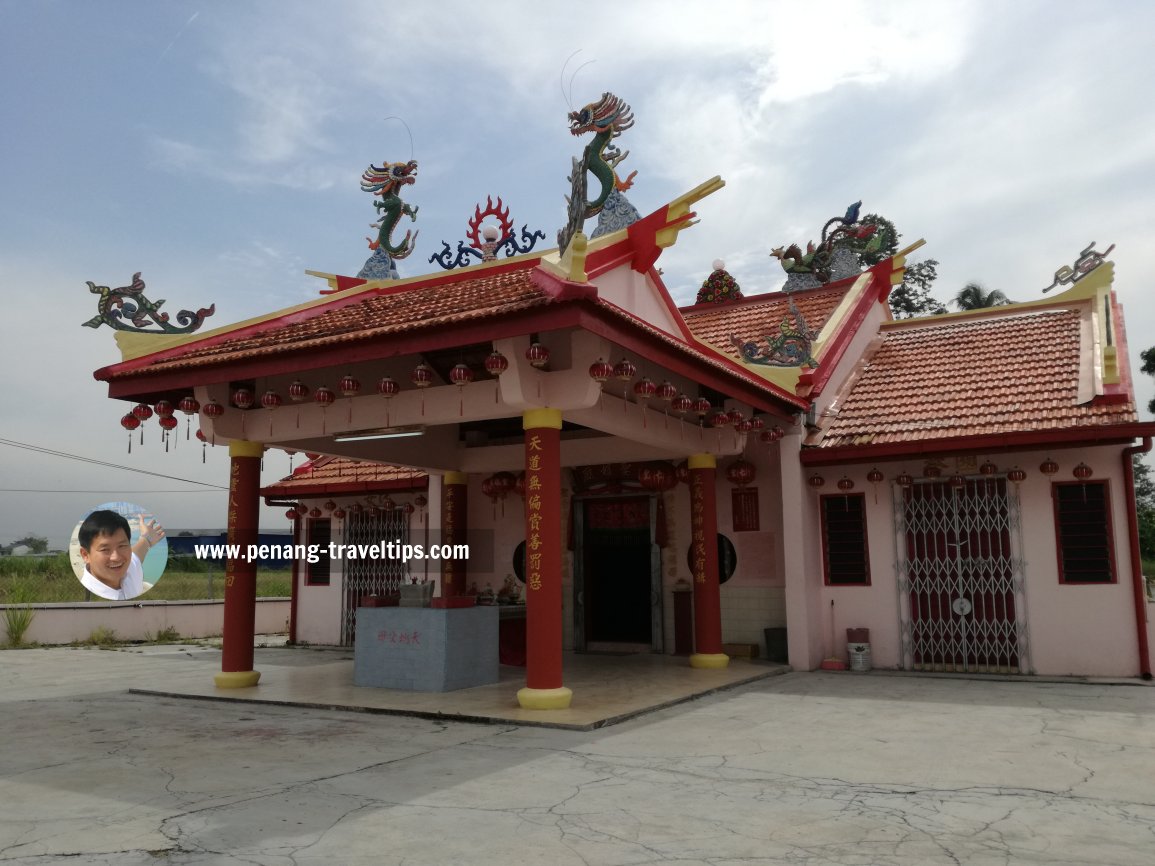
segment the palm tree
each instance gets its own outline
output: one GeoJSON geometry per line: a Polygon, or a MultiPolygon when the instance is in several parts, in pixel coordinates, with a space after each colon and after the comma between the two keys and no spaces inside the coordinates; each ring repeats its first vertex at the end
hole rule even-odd
{"type": "Polygon", "coordinates": [[[992,290],[988,292],[980,285],[976,283],[968,283],[952,300],[953,304],[963,311],[975,310],[1005,305],[1014,303],[1001,290],[992,290]]]}

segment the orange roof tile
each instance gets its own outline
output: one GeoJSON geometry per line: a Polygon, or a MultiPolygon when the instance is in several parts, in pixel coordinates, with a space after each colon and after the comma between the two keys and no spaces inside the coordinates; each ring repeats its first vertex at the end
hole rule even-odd
{"type": "Polygon", "coordinates": [[[852,280],[816,289],[799,291],[791,293],[777,292],[748,297],[736,302],[698,305],[681,309],[690,331],[699,339],[710,344],[729,357],[739,360],[740,356],[729,338],[732,334],[745,341],[776,333],[783,321],[790,320],[789,302],[792,298],[811,330],[819,331],[853,284],[852,280]]]}
{"type": "Polygon", "coordinates": [[[301,496],[313,493],[319,495],[348,487],[349,491],[370,492],[375,489],[424,488],[427,484],[427,474],[421,470],[380,463],[356,461],[339,457],[324,456],[303,464],[290,475],[263,489],[261,495],[278,495],[301,496]]]}
{"type": "Polygon", "coordinates": [[[1136,422],[1137,415],[1133,401],[1077,403],[1080,372],[1080,309],[1052,310],[974,319],[956,319],[936,324],[932,318],[920,326],[884,326],[873,352],[867,355],[833,407],[835,413],[807,443],[825,448],[872,445],[1136,422]]]}
{"type": "MultiPolygon", "coordinates": [[[[420,327],[434,327],[478,318],[495,316],[551,303],[551,298],[531,282],[529,267],[460,280],[420,283],[397,290],[387,287],[361,294],[354,300],[338,295],[332,305],[325,305],[247,328],[239,335],[190,345],[173,357],[163,357],[146,366],[149,372],[159,372],[241,360],[278,353],[290,347],[294,349],[315,348],[403,332],[420,327]]],[[[109,371],[109,380],[141,372],[134,364],[126,364],[109,371]]]]}

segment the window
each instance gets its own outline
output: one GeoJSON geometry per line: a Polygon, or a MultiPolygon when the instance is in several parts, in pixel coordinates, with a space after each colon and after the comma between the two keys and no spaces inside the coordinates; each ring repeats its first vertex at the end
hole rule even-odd
{"type": "Polygon", "coordinates": [[[1116,582],[1107,481],[1056,483],[1052,485],[1059,564],[1059,578],[1061,583],[1100,584],[1116,582]]]}
{"type": "Polygon", "coordinates": [[[330,563],[329,546],[332,534],[330,518],[309,519],[307,525],[307,543],[310,551],[316,550],[319,554],[317,562],[307,562],[306,585],[311,586],[330,586],[330,563]]]}
{"type": "Polygon", "coordinates": [[[835,586],[870,585],[869,563],[866,528],[865,493],[820,496],[826,584],[835,586]]]}

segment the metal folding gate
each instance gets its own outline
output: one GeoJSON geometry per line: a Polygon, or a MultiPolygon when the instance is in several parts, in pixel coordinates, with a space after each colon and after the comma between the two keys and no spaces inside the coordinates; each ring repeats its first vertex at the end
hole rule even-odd
{"type": "MultiPolygon", "coordinates": [[[[409,564],[398,557],[347,557],[342,558],[342,569],[344,577],[341,618],[341,644],[349,646],[354,644],[356,612],[362,598],[371,595],[396,594],[409,575],[409,564]]],[[[343,544],[364,545],[382,545],[392,542],[406,545],[409,541],[409,517],[400,507],[386,511],[365,510],[346,516],[343,544]]]]}
{"type": "Polygon", "coordinates": [[[1002,673],[1024,673],[1030,670],[1023,563],[1017,553],[1021,548],[1018,499],[1009,493],[1006,478],[971,478],[958,488],[945,481],[920,481],[899,490],[895,498],[895,521],[899,553],[898,570],[899,615],[902,639],[902,667],[909,670],[1002,673]]]}

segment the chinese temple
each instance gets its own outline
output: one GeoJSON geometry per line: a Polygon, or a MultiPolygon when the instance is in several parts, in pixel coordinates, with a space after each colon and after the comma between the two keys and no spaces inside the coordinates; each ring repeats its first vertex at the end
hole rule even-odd
{"type": "MultiPolygon", "coordinates": [[[[114,398],[136,404],[121,421],[130,430],[155,413],[164,422],[180,410],[199,421],[199,437],[230,450],[228,527],[232,544],[256,538],[260,499],[285,505],[301,545],[470,545],[468,558],[436,560],[351,554],[298,561],[294,576],[292,637],[314,643],[351,645],[376,664],[418,667],[436,639],[456,671],[446,689],[484,681],[496,661],[526,666],[520,706],[538,710],[570,706],[564,662],[567,652],[647,652],[686,655],[691,668],[726,667],[736,646],[806,670],[847,665],[849,644],[868,647],[874,666],[915,671],[1150,676],[1148,605],[1139,561],[1131,460],[1150,448],[1155,425],[1138,421],[1112,264],[1090,247],[1054,277],[1063,292],[999,308],[896,321],[887,302],[917,244],[866,266],[857,253],[876,241],[855,205],[823,227],[819,243],[773,250],[788,278],[784,290],[747,294],[717,260],[692,305],[678,307],[663,281],[659,257],[695,224],[695,206],[725,185],[716,177],[646,214],[629,202],[614,141],[634,123],[628,105],[610,94],[569,117],[574,135],[593,135],[570,175],[569,219],[554,249],[534,251],[544,232],[517,231],[500,199],[477,207],[466,242],[430,257],[440,272],[401,278],[396,265],[416,248],[415,232],[394,241],[400,220],[418,215],[400,196],[416,180],[417,162],[372,165],[361,179],[381,217],[371,256],[356,278],[324,273],[321,298],[254,319],[195,334],[208,309],[152,334],[117,329],[123,361],[95,372],[114,398]],[[260,490],[259,460],[270,449],[310,455],[290,477],[260,490]],[[519,644],[505,625],[514,612],[524,622],[519,644]],[[432,597],[410,608],[411,586],[432,597]]],[[[253,658],[254,563],[229,563],[221,688],[256,686],[253,658]]],[[[116,328],[125,305],[103,288],[101,316],[116,328]]]]}

